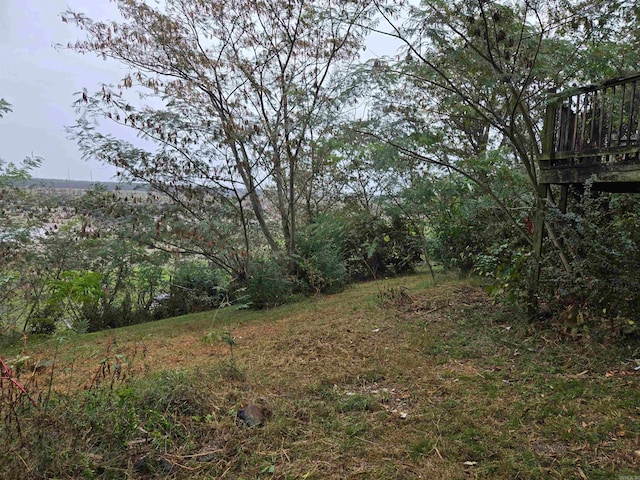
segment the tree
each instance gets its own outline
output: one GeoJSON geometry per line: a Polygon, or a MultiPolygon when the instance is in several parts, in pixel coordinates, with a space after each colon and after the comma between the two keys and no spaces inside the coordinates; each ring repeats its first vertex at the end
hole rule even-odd
{"type": "MultiPolygon", "coordinates": [[[[619,43],[620,38],[607,28],[619,25],[623,16],[618,9],[631,6],[631,2],[615,2],[608,4],[594,1],[568,2],[560,0],[552,2],[478,2],[428,2],[419,7],[410,7],[409,22],[404,26],[397,26],[383,8],[378,8],[393,28],[392,35],[405,43],[406,58],[391,67],[400,71],[405,82],[412,86],[406,98],[410,96],[449,131],[453,130],[469,138],[465,143],[478,155],[490,142],[488,127],[493,128],[493,140],[508,145],[529,177],[533,188],[537,187],[536,158],[540,150],[540,128],[542,121],[542,107],[548,91],[606,78],[638,67],[638,58],[628,41],[619,43]],[[603,43],[611,50],[602,56],[603,43]]],[[[452,141],[458,142],[460,136],[451,136],[452,141]]]]}
{"type": "Polygon", "coordinates": [[[31,170],[40,165],[41,159],[37,157],[24,159],[20,165],[0,160],[0,333],[13,330],[29,315],[30,304],[22,299],[25,286],[29,283],[32,273],[30,260],[33,254],[34,234],[44,222],[44,211],[46,207],[41,199],[19,187],[19,182],[29,179],[31,170]]]}
{"type": "Polygon", "coordinates": [[[549,91],[595,81],[631,70],[637,70],[640,65],[635,41],[623,37],[630,31],[637,31],[633,23],[638,14],[637,6],[631,1],[601,2],[595,0],[538,2],[477,0],[472,2],[435,0],[415,5],[406,5],[406,10],[394,9],[377,2],[378,11],[390,29],[387,33],[404,43],[404,54],[396,61],[378,62],[371,74],[388,76],[392,73],[396,75],[394,100],[399,97],[406,109],[441,129],[444,141],[438,149],[423,150],[397,146],[404,154],[463,174],[500,206],[504,217],[532,249],[534,243],[528,230],[514,212],[521,206],[502,202],[477,166],[495,147],[504,146],[509,150],[515,169],[521,170],[528,180],[531,210],[541,212],[545,202],[539,185],[536,160],[541,151],[543,108],[549,91]],[[409,19],[402,24],[400,17],[409,19]]]}
{"type": "MultiPolygon", "coordinates": [[[[79,53],[92,53],[118,61],[128,67],[128,73],[118,86],[103,85],[96,94],[82,93],[78,105],[82,117],[72,131],[86,157],[92,156],[119,167],[128,177],[143,180],[170,197],[180,207],[184,222],[203,222],[206,214],[217,216],[227,209],[224,222],[231,222],[243,231],[242,251],[234,253],[245,260],[240,270],[247,267],[251,247],[250,225],[254,220],[271,251],[280,252],[280,244],[266,214],[265,198],[272,195],[278,213],[280,229],[288,254],[294,254],[297,223],[296,213],[301,195],[297,176],[309,151],[316,122],[321,113],[334,107],[338,97],[333,85],[338,71],[357,57],[370,15],[368,2],[363,0],[302,2],[286,1],[267,2],[244,0],[167,0],[155,8],[140,0],[119,0],[118,7],[123,21],[95,22],[80,13],[66,11],[62,20],[74,22],[87,33],[86,39],[68,46],[79,53]],[[136,131],[148,143],[148,150],[99,131],[91,121],[107,119],[136,131]],[[191,200],[202,201],[203,197],[216,198],[218,205],[209,212],[194,208],[191,200]],[[138,92],[149,103],[136,107],[126,90],[138,92]]],[[[220,234],[215,227],[211,235],[220,234]]]]}

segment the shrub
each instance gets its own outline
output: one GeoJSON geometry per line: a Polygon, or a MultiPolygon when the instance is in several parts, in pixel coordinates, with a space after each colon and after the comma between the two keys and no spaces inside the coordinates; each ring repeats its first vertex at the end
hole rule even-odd
{"type": "Polygon", "coordinates": [[[396,216],[390,219],[382,217],[377,217],[370,213],[360,211],[347,217],[345,228],[345,255],[349,276],[354,280],[362,280],[410,272],[421,258],[421,246],[419,237],[402,217],[396,216]]]}
{"type": "Polygon", "coordinates": [[[274,258],[256,259],[250,264],[250,274],[247,280],[247,288],[246,292],[249,298],[251,307],[258,309],[268,308],[284,304],[290,296],[292,292],[292,283],[290,278],[288,277],[285,261],[274,258]]]}
{"type": "MultiPolygon", "coordinates": [[[[467,198],[463,203],[453,203],[447,211],[443,210],[432,226],[433,247],[436,258],[448,269],[457,268],[464,274],[469,274],[473,269],[479,256],[490,255],[489,251],[495,238],[502,240],[504,236],[494,237],[487,232],[494,229],[494,225],[499,219],[495,218],[491,209],[491,205],[486,205],[478,199],[467,198]]],[[[488,258],[481,259],[483,268],[486,265],[488,258]]]]}
{"type": "Polygon", "coordinates": [[[343,226],[340,222],[328,217],[321,217],[301,231],[298,240],[298,256],[297,260],[298,276],[306,287],[307,291],[318,293],[335,293],[341,291],[347,283],[347,271],[343,251],[344,237],[343,226]]]}
{"type": "Polygon", "coordinates": [[[393,216],[387,228],[387,233],[384,238],[386,245],[387,266],[391,267],[394,274],[399,274],[413,272],[416,264],[422,260],[422,247],[420,237],[407,220],[400,216],[393,216]]]}
{"type": "Polygon", "coordinates": [[[33,312],[26,320],[23,330],[31,334],[51,334],[55,333],[59,321],[62,321],[62,315],[60,310],[51,303],[47,303],[42,306],[35,306],[33,312]]]}
{"type": "Polygon", "coordinates": [[[568,275],[559,265],[557,253],[550,244],[545,247],[546,257],[540,294],[543,301],[554,313],[578,308],[582,313],[620,321],[619,328],[624,329],[634,325],[640,303],[640,200],[635,194],[608,194],[591,192],[588,188],[583,199],[572,212],[564,215],[552,210],[550,220],[563,240],[563,247],[570,261],[573,272],[568,275]]]}
{"type": "Polygon", "coordinates": [[[154,311],[154,316],[175,316],[214,309],[223,301],[227,292],[227,280],[223,274],[206,263],[199,261],[185,261],[178,265],[174,273],[170,288],[169,297],[161,301],[159,308],[154,311]]]}

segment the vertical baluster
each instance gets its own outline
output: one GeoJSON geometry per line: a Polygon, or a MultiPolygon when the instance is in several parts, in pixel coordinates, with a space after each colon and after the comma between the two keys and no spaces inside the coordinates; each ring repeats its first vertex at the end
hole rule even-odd
{"type": "Polygon", "coordinates": [[[563,153],[567,151],[568,138],[569,132],[570,115],[571,109],[571,99],[569,98],[566,103],[563,101],[561,109],[561,128],[560,126],[561,140],[560,149],[563,153]]]}
{"type": "Polygon", "coordinates": [[[581,152],[584,150],[587,145],[586,138],[586,130],[588,110],[590,102],[589,92],[585,92],[583,97],[583,101],[580,121],[581,125],[578,143],[578,151],[581,152]]]}
{"type": "Polygon", "coordinates": [[[591,121],[589,137],[589,144],[590,150],[597,148],[599,144],[599,139],[595,136],[599,134],[599,130],[597,127],[599,121],[599,114],[602,108],[598,108],[598,103],[600,100],[599,90],[594,90],[592,96],[592,103],[590,115],[591,117],[590,121],[591,121]]]}
{"type": "Polygon", "coordinates": [[[549,160],[549,165],[554,164],[555,154],[558,150],[558,140],[559,142],[558,127],[559,124],[558,115],[561,109],[556,98],[552,103],[548,103],[546,109],[543,128],[542,148],[542,152],[549,160]]]}
{"type": "Polygon", "coordinates": [[[603,136],[604,132],[605,112],[606,106],[606,89],[600,91],[600,99],[601,103],[600,108],[600,116],[598,124],[598,135],[597,148],[600,149],[604,147],[604,140],[603,136]]]}
{"type": "Polygon", "coordinates": [[[617,141],[616,146],[619,146],[623,144],[622,141],[623,130],[622,128],[624,121],[624,103],[626,87],[626,83],[622,83],[622,91],[620,95],[619,107],[618,114],[619,115],[618,120],[618,124],[617,141]]]}
{"type": "Polygon", "coordinates": [[[614,86],[605,90],[608,94],[607,99],[607,123],[605,129],[605,139],[604,143],[605,151],[605,161],[609,162],[610,158],[609,150],[612,146],[612,141],[613,127],[615,107],[615,95],[616,87],[614,86]]]}
{"type": "MultiPolygon", "coordinates": [[[[635,144],[640,146],[640,98],[636,102],[635,99],[636,95],[634,95],[634,105],[635,103],[634,116],[635,121],[633,127],[636,134],[636,139],[635,144]]],[[[634,92],[636,88],[634,81],[634,92]]],[[[640,93],[638,91],[636,94],[640,93]]]]}
{"type": "MultiPolygon", "coordinates": [[[[561,115],[562,109],[562,104],[556,101],[552,106],[553,110],[553,125],[552,123],[553,131],[552,129],[553,137],[552,152],[557,153],[561,151],[561,127],[562,119],[561,115]]],[[[549,110],[546,114],[550,115],[549,110]]]]}
{"type": "Polygon", "coordinates": [[[581,106],[580,99],[581,101],[580,94],[575,96],[576,102],[575,113],[573,119],[573,128],[571,142],[570,146],[570,150],[575,160],[575,153],[578,149],[577,150],[579,124],[580,110],[581,106]]]}
{"type": "Polygon", "coordinates": [[[627,145],[631,146],[638,143],[637,135],[634,127],[634,123],[636,104],[635,100],[636,98],[636,89],[637,81],[634,80],[632,84],[632,90],[630,102],[629,116],[628,127],[628,135],[627,145]]]}

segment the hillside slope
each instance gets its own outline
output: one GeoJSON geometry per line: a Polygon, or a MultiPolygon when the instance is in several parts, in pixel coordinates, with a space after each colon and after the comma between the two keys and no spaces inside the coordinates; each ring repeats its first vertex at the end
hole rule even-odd
{"type": "Polygon", "coordinates": [[[228,310],[190,316],[54,342],[26,345],[33,371],[25,366],[20,377],[40,403],[38,411],[23,400],[11,404],[5,383],[2,412],[7,420],[0,431],[2,444],[10,445],[0,464],[10,478],[270,478],[274,479],[539,478],[608,478],[640,472],[640,377],[637,372],[639,344],[623,339],[604,345],[583,336],[573,338],[529,325],[512,310],[492,304],[477,283],[442,278],[434,287],[426,276],[416,276],[357,285],[342,294],[316,298],[266,312],[228,310]],[[260,427],[248,428],[235,415],[246,405],[256,405],[265,421],[260,427]]]}

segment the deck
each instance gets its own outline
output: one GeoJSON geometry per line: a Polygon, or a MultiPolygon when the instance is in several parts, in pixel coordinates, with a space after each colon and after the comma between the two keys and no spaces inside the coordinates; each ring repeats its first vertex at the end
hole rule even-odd
{"type": "Polygon", "coordinates": [[[594,189],[623,192],[640,192],[640,85],[640,73],[607,81],[602,84],[573,89],[552,96],[546,110],[543,132],[542,154],[539,159],[540,173],[540,184],[578,185],[592,179],[594,189]]]}

